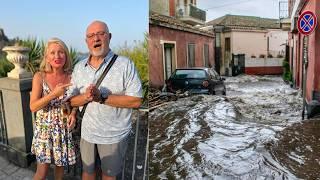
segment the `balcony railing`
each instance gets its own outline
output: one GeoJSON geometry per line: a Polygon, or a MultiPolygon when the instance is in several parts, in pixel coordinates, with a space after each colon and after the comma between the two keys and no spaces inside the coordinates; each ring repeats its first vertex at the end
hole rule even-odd
{"type": "Polygon", "coordinates": [[[202,21],[206,21],[206,13],[205,11],[200,9],[196,7],[191,4],[189,6],[189,14],[192,18],[193,17],[202,21]]]}
{"type": "Polygon", "coordinates": [[[191,4],[188,5],[184,6],[183,6],[179,8],[177,14],[180,20],[184,21],[189,24],[194,25],[200,24],[204,24],[206,20],[206,12],[203,10],[202,10],[191,4]]]}

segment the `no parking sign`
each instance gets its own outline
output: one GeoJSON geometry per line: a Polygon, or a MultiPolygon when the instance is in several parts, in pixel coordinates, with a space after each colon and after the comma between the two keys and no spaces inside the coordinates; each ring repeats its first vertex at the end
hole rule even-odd
{"type": "Polygon", "coordinates": [[[309,11],[305,11],[300,15],[298,19],[298,24],[297,22],[299,32],[305,35],[309,35],[313,32],[317,25],[317,18],[315,14],[313,12],[309,11]]]}

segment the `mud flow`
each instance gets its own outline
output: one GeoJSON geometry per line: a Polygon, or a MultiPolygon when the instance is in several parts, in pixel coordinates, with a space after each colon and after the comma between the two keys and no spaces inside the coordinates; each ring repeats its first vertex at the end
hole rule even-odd
{"type": "Polygon", "coordinates": [[[282,81],[281,77],[267,76],[239,76],[227,78],[225,82],[227,87],[227,96],[198,95],[180,99],[171,102],[154,110],[149,113],[150,131],[150,179],[315,179],[320,177],[320,147],[320,121],[314,120],[301,121],[302,101],[301,94],[282,81]]]}

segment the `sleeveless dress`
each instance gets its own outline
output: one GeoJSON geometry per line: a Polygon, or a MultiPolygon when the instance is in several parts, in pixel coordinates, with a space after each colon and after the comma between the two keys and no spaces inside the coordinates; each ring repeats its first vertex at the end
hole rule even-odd
{"type": "MultiPolygon", "coordinates": [[[[54,99],[45,107],[37,112],[35,121],[34,122],[34,134],[32,143],[31,152],[36,155],[37,162],[42,163],[52,163],[58,166],[63,166],[72,165],[76,163],[76,158],[74,146],[72,139],[72,135],[70,131],[68,131],[67,124],[67,117],[63,114],[61,106],[62,105],[62,101],[66,96],[66,92],[62,98],[58,98],[54,99]]],[[[51,90],[43,78],[42,85],[43,89],[42,96],[49,94],[51,90]]]]}

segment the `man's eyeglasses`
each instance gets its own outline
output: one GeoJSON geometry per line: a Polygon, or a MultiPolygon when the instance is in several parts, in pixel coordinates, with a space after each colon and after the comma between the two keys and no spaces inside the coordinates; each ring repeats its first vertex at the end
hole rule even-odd
{"type": "Polygon", "coordinates": [[[93,38],[95,35],[99,37],[102,37],[106,34],[108,33],[104,31],[99,31],[101,32],[87,34],[86,37],[89,39],[93,38]]]}

